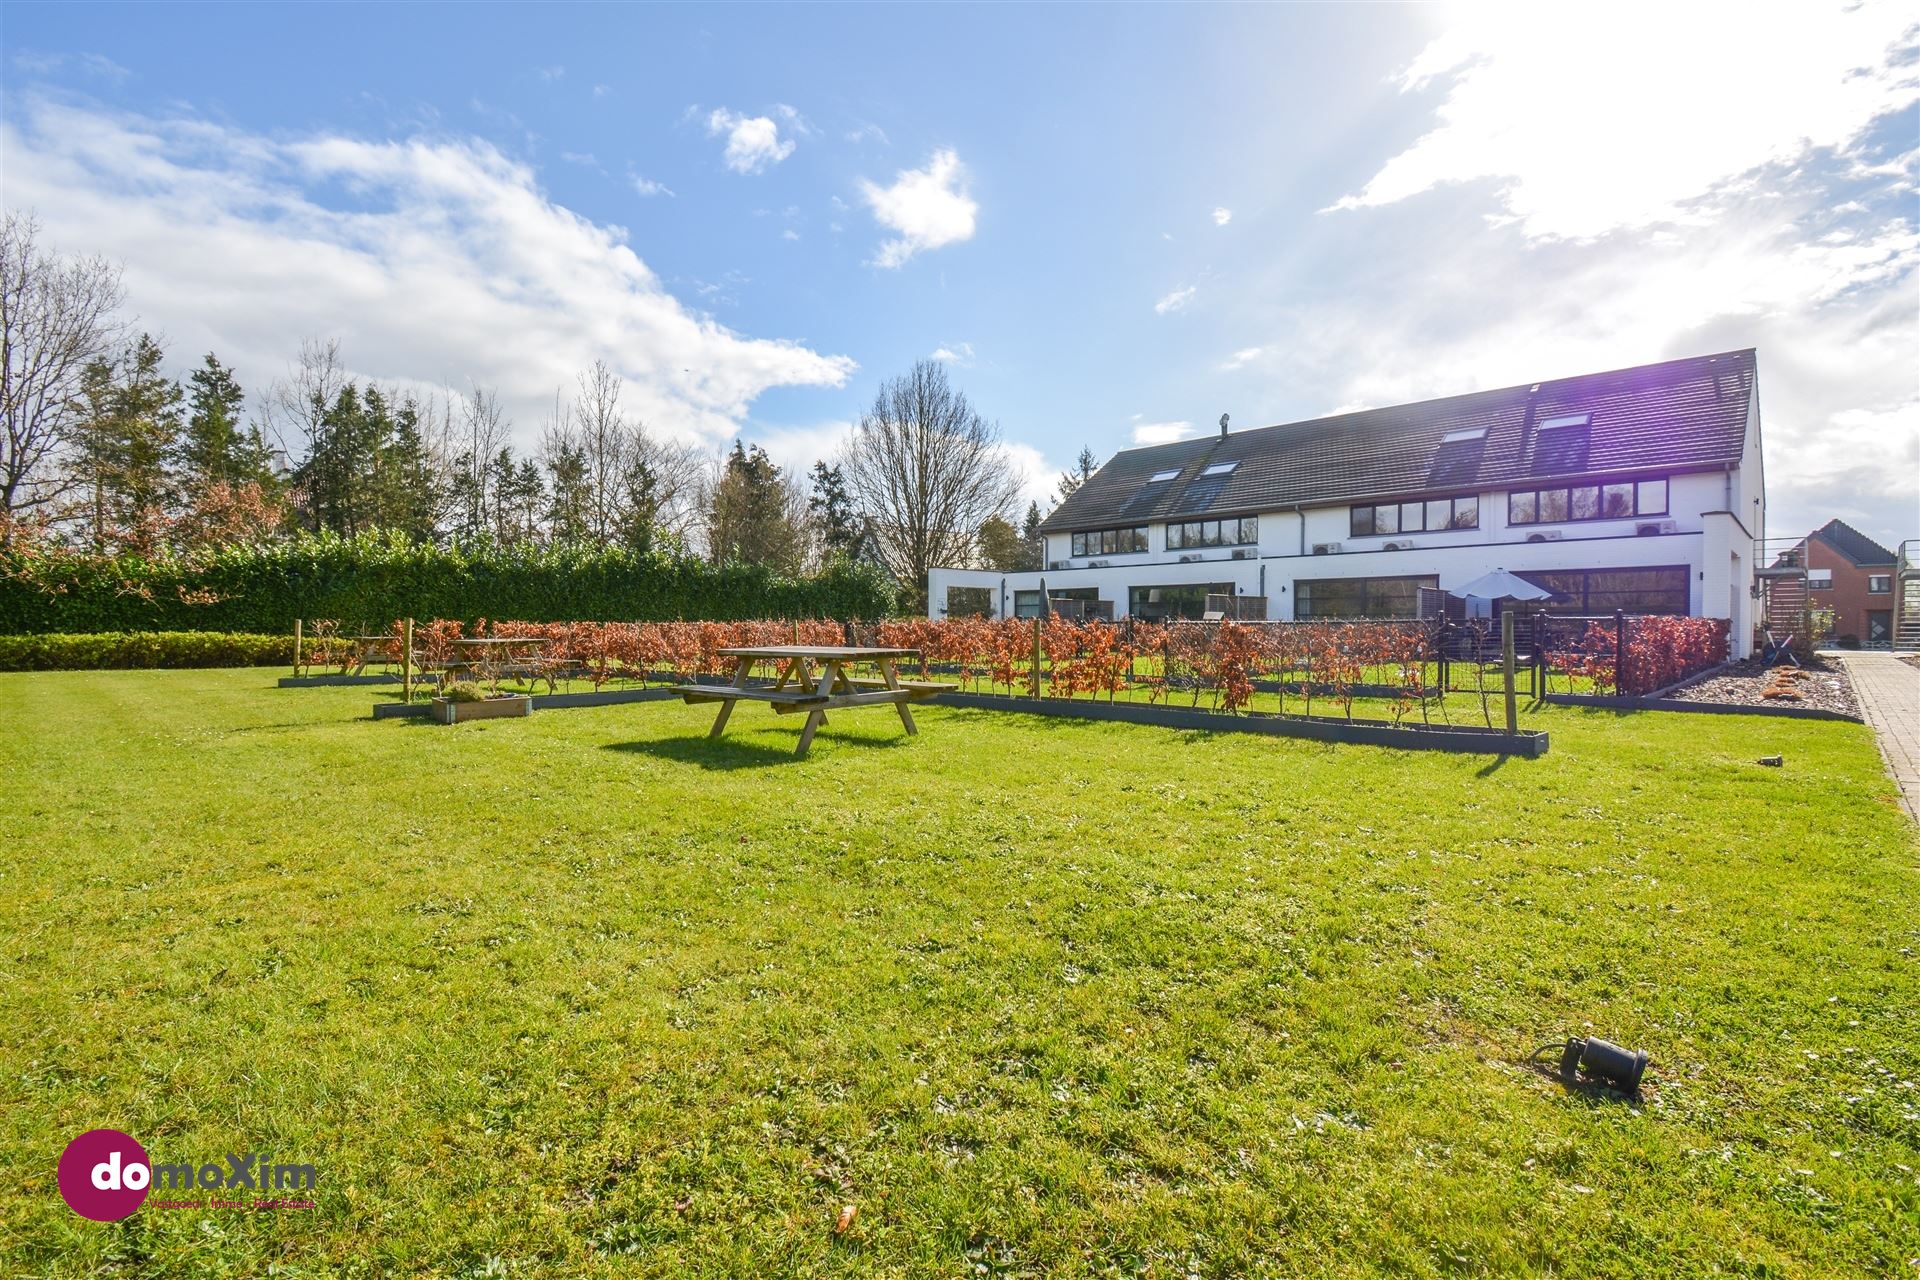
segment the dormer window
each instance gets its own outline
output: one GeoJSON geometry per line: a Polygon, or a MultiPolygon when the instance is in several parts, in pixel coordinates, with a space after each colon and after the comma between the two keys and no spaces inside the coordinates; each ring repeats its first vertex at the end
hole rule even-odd
{"type": "Polygon", "coordinates": [[[1201,473],[1201,477],[1215,477],[1229,475],[1237,468],[1238,461],[1229,461],[1209,465],[1201,473]]]}
{"type": "Polygon", "coordinates": [[[1176,478],[1179,474],[1179,468],[1157,471],[1149,478],[1148,483],[1153,484],[1168,482],[1176,478]]]}

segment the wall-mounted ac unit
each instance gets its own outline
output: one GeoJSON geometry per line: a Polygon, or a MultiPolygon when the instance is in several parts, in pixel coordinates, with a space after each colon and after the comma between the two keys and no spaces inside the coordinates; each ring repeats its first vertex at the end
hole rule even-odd
{"type": "Polygon", "coordinates": [[[1103,568],[1110,567],[1111,562],[1106,560],[1090,560],[1086,567],[1097,568],[1103,568]]]}
{"type": "Polygon", "coordinates": [[[1342,545],[1338,542],[1326,542],[1312,544],[1312,554],[1319,555],[1335,554],[1340,552],[1342,545]]]}
{"type": "Polygon", "coordinates": [[[1050,561],[1048,567],[1051,570],[1064,570],[1072,567],[1070,561],[1063,560],[1050,561]]]}
{"type": "Polygon", "coordinates": [[[1196,553],[1190,554],[1182,554],[1179,558],[1179,563],[1193,563],[1202,561],[1204,557],[1196,553]]]}
{"type": "Polygon", "coordinates": [[[1389,551],[1402,551],[1414,549],[1414,543],[1409,540],[1390,540],[1383,543],[1383,549],[1389,551]]]}
{"type": "Polygon", "coordinates": [[[1637,536],[1651,536],[1678,533],[1677,521],[1669,519],[1647,521],[1636,524],[1635,531],[1637,536]]]}
{"type": "Polygon", "coordinates": [[[1257,558],[1257,552],[1253,549],[1247,548],[1233,550],[1231,558],[1237,560],[1251,560],[1257,558]]]}
{"type": "Polygon", "coordinates": [[[1543,530],[1530,533],[1525,540],[1530,543],[1541,543],[1560,540],[1564,537],[1562,531],[1556,530],[1543,530]]]}

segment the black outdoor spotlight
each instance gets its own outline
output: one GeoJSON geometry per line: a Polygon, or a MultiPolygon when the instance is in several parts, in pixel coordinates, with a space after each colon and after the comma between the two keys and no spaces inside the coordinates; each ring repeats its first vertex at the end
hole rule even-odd
{"type": "Polygon", "coordinates": [[[1646,1051],[1629,1050],[1597,1037],[1572,1037],[1567,1040],[1562,1052],[1560,1066],[1562,1076],[1569,1081],[1573,1080],[1577,1071],[1607,1084],[1625,1094],[1636,1094],[1649,1062],[1646,1051]]]}

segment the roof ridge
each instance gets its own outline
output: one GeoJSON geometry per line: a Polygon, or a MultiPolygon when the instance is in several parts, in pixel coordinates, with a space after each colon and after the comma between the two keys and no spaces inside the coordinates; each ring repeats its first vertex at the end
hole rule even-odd
{"type": "Polygon", "coordinates": [[[1322,424],[1330,424],[1365,415],[1395,410],[1412,410],[1485,396],[1489,397],[1579,381],[1669,369],[1675,366],[1715,361],[1727,357],[1757,355],[1757,346],[1676,358],[1644,364],[1563,376],[1416,400],[1373,406],[1290,421],[1268,424],[1230,433],[1224,438],[1214,434],[1198,435],[1181,440],[1133,447],[1116,451],[1112,458],[1181,446],[1237,440],[1264,432],[1322,424]]]}

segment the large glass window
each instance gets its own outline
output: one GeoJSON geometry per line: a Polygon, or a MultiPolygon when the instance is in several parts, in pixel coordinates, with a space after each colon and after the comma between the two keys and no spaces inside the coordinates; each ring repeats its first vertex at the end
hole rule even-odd
{"type": "Polygon", "coordinates": [[[1297,619],[1328,618],[1414,618],[1418,616],[1419,592],[1422,587],[1437,589],[1437,576],[1407,576],[1403,577],[1306,580],[1295,580],[1294,614],[1297,619]]]}
{"type": "Polygon", "coordinates": [[[985,587],[949,586],[947,595],[946,616],[951,617],[982,617],[991,616],[993,610],[992,589],[985,587]]]}
{"type": "Polygon", "coordinates": [[[1169,550],[1253,544],[1258,542],[1258,517],[1247,516],[1233,519],[1179,522],[1167,524],[1167,546],[1169,550]]]}
{"type": "Polygon", "coordinates": [[[1688,569],[1682,566],[1633,569],[1518,571],[1518,576],[1556,594],[1555,599],[1541,603],[1540,608],[1551,614],[1582,616],[1606,616],[1618,610],[1630,614],[1661,614],[1686,615],[1689,610],[1688,569]]]}
{"type": "Polygon", "coordinates": [[[1350,532],[1353,537],[1384,536],[1425,531],[1479,528],[1477,495],[1406,503],[1357,506],[1350,508],[1350,532]]]}
{"type": "Polygon", "coordinates": [[[1665,515],[1668,509],[1668,482],[1665,478],[1635,482],[1619,481],[1596,485],[1583,485],[1511,492],[1508,496],[1508,524],[1513,525],[1606,519],[1626,519],[1638,516],[1665,515]]]}
{"type": "Polygon", "coordinates": [[[1016,617],[1031,618],[1039,616],[1041,611],[1041,596],[1039,590],[1015,590],[1014,595],[1014,611],[1016,617]]]}
{"type": "Polygon", "coordinates": [[[1137,586],[1129,588],[1129,613],[1145,621],[1176,619],[1201,619],[1205,614],[1207,595],[1235,595],[1235,587],[1231,584],[1187,584],[1160,586],[1137,586]]]}
{"type": "Polygon", "coordinates": [[[1126,554],[1146,551],[1148,547],[1146,526],[1077,532],[1071,535],[1071,555],[1076,556],[1126,554]]]}
{"type": "Polygon", "coordinates": [[[1892,592],[1892,575],[1868,575],[1867,590],[1870,594],[1887,594],[1892,592]]]}

